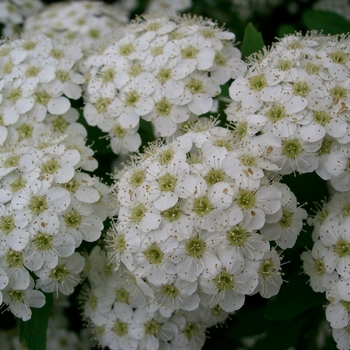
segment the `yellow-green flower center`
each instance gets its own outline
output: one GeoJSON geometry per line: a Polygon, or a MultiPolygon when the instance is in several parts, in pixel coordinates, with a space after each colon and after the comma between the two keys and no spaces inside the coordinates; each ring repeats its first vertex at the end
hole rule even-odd
{"type": "Polygon", "coordinates": [[[298,81],[300,82],[296,82],[293,86],[293,90],[295,94],[302,97],[306,97],[310,92],[311,90],[309,86],[306,82],[298,81]]]}
{"type": "Polygon", "coordinates": [[[156,265],[161,263],[163,259],[164,255],[164,254],[161,250],[157,245],[156,243],[152,243],[143,253],[150,264],[152,264],[156,265]]]}
{"type": "Polygon", "coordinates": [[[267,82],[265,76],[263,75],[258,75],[251,77],[249,80],[249,85],[252,90],[256,91],[260,91],[267,86],[267,82]]]}
{"type": "Polygon", "coordinates": [[[185,59],[193,59],[197,56],[198,52],[198,49],[195,47],[191,45],[190,45],[185,48],[181,50],[182,57],[185,59]]]}
{"type": "Polygon", "coordinates": [[[2,216],[0,222],[0,230],[5,234],[7,234],[13,231],[13,230],[16,226],[14,220],[12,216],[2,216]]]}
{"type": "Polygon", "coordinates": [[[211,169],[205,177],[206,182],[211,186],[219,182],[221,182],[225,181],[225,175],[223,171],[219,169],[211,169]]]}
{"type": "Polygon", "coordinates": [[[83,216],[78,213],[75,209],[73,209],[70,211],[65,215],[64,216],[64,220],[67,227],[74,229],[78,229],[82,222],[83,218],[83,216]]]}
{"type": "Polygon", "coordinates": [[[37,250],[41,251],[45,251],[50,249],[52,246],[53,236],[49,235],[44,233],[38,232],[35,236],[33,241],[35,246],[37,250]]]}
{"type": "Polygon", "coordinates": [[[173,176],[170,174],[166,174],[159,178],[158,180],[158,184],[161,191],[166,192],[172,192],[175,190],[177,183],[177,179],[173,176]]]}
{"type": "Polygon", "coordinates": [[[193,258],[200,258],[204,253],[206,248],[206,244],[204,240],[198,237],[193,237],[189,239],[188,239],[186,243],[186,254],[193,258]]]}
{"type": "Polygon", "coordinates": [[[196,199],[195,200],[193,204],[193,209],[192,209],[198,216],[203,217],[204,217],[210,213],[214,208],[214,206],[213,206],[208,198],[204,196],[205,197],[200,197],[196,199]]]}
{"type": "Polygon", "coordinates": [[[247,235],[247,231],[245,229],[238,226],[236,226],[227,231],[226,236],[228,241],[230,245],[239,247],[243,246],[246,242],[248,237],[247,235]]]}
{"type": "Polygon", "coordinates": [[[256,203],[256,197],[253,191],[248,190],[240,189],[235,200],[238,206],[243,210],[248,210],[252,208],[253,208],[256,203]]]}
{"type": "Polygon", "coordinates": [[[214,283],[216,287],[220,292],[223,291],[227,291],[233,288],[234,284],[234,277],[232,276],[228,273],[224,271],[217,275],[214,281],[214,283]]]}
{"type": "Polygon", "coordinates": [[[301,145],[299,141],[297,140],[288,140],[283,142],[282,143],[282,152],[285,157],[289,158],[294,159],[300,156],[303,150],[301,145]]]}
{"type": "Polygon", "coordinates": [[[33,214],[37,215],[41,213],[45,210],[47,209],[47,207],[46,196],[33,196],[30,201],[29,204],[29,208],[33,214]]]}
{"type": "Polygon", "coordinates": [[[269,278],[273,272],[274,268],[274,266],[272,260],[273,259],[266,259],[261,262],[258,272],[261,276],[265,278],[269,278]]]}

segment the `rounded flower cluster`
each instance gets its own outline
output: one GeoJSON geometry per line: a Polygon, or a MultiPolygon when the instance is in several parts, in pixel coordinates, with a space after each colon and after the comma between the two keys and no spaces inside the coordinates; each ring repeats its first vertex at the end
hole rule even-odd
{"type": "Polygon", "coordinates": [[[78,46],[85,52],[103,45],[104,42],[111,39],[111,37],[116,37],[121,25],[127,22],[127,13],[120,5],[108,5],[101,1],[69,1],[71,2],[58,3],[47,6],[40,12],[34,16],[28,17],[24,24],[24,32],[40,33],[55,39],[63,39],[67,42],[78,46]]]}
{"type": "Polygon", "coordinates": [[[350,191],[335,193],[329,202],[324,203],[312,220],[314,227],[313,236],[314,244],[311,252],[303,252],[301,256],[306,274],[310,276],[310,285],[315,292],[325,292],[329,303],[326,308],[326,318],[330,323],[334,340],[337,342],[337,348],[341,350],[348,350],[350,346],[350,234],[350,191]]]}
{"type": "MultiPolygon", "coordinates": [[[[85,77],[76,71],[76,62],[82,58],[82,52],[79,47],[55,41],[43,35],[25,35],[19,39],[3,42],[0,47],[0,145],[6,145],[12,143],[20,143],[25,144],[26,140],[30,140],[47,131],[68,132],[68,124],[75,122],[78,118],[78,112],[72,110],[70,99],[76,100],[80,98],[82,94],[81,84],[85,81],[85,77]]],[[[86,134],[85,128],[76,125],[70,127],[85,138],[86,134]]]]}
{"type": "Polygon", "coordinates": [[[144,348],[157,349],[164,341],[174,349],[199,349],[204,343],[206,328],[224,320],[228,314],[243,307],[245,296],[260,293],[265,299],[277,294],[282,283],[280,267],[280,254],[270,246],[269,240],[273,240],[281,247],[292,247],[305,217],[305,211],[297,207],[295,197],[286,185],[270,181],[265,172],[279,169],[265,158],[264,153],[252,144],[245,144],[246,148],[234,142],[234,134],[231,130],[215,126],[215,122],[202,118],[191,126],[186,134],[175,139],[172,143],[151,145],[142,155],[135,156],[118,177],[116,192],[119,205],[115,213],[119,218],[109,231],[107,237],[110,266],[100,258],[95,258],[99,266],[88,273],[91,287],[85,296],[84,313],[94,327],[101,345],[116,349],[134,349],[143,344],[153,344],[144,348]]]}
{"type": "Polygon", "coordinates": [[[107,213],[107,208],[109,201],[109,188],[98,180],[80,170],[94,171],[97,167],[97,162],[93,157],[93,151],[85,144],[86,131],[84,127],[76,122],[79,116],[78,111],[71,107],[70,99],[77,99],[81,97],[81,87],[84,77],[75,71],[75,64],[82,56],[81,49],[73,46],[63,46],[42,35],[36,35],[3,43],[0,47],[1,72],[0,131],[1,146],[0,155],[0,301],[5,303],[13,314],[25,321],[31,318],[31,307],[41,307],[45,302],[44,292],[70,294],[80,280],[79,273],[83,270],[85,259],[74,250],[79,247],[83,240],[91,242],[99,239],[107,213]]]}
{"type": "Polygon", "coordinates": [[[89,57],[86,62],[89,78],[85,94],[87,103],[84,109],[84,115],[89,125],[97,126],[110,135],[112,151],[118,154],[137,150],[142,143],[138,131],[141,118],[152,123],[156,136],[167,137],[173,135],[179,128],[181,124],[208,112],[214,107],[214,97],[220,93],[220,85],[242,74],[245,69],[245,64],[240,58],[240,51],[233,46],[234,34],[217,27],[212,21],[195,18],[175,16],[171,18],[150,16],[139,20],[125,28],[126,36],[106,48],[103,52],[89,57]]]}
{"type": "Polygon", "coordinates": [[[323,180],[330,180],[334,188],[339,191],[346,191],[350,189],[350,157],[349,153],[350,139],[349,115],[350,77],[350,63],[349,38],[345,36],[323,36],[311,33],[305,36],[297,34],[286,36],[272,46],[270,50],[252,59],[246,74],[233,82],[229,90],[232,101],[227,111],[228,119],[236,123],[238,131],[242,133],[241,137],[249,138],[257,134],[261,143],[269,146],[268,158],[280,167],[280,175],[289,174],[293,172],[305,173],[315,171],[323,180]]]}
{"type": "Polygon", "coordinates": [[[33,0],[29,1],[25,0],[0,0],[0,23],[4,25],[2,32],[3,35],[9,37],[20,32],[21,27],[27,18],[34,15],[43,8],[43,3],[39,0],[33,0]]]}
{"type": "Polygon", "coordinates": [[[93,178],[87,174],[79,171],[81,160],[79,151],[67,145],[62,137],[54,139],[49,138],[37,142],[33,140],[31,146],[3,147],[0,156],[0,261],[2,286],[7,286],[2,290],[3,301],[16,316],[26,321],[32,316],[29,307],[41,307],[44,302],[44,295],[36,289],[49,293],[71,294],[80,279],[79,274],[83,269],[85,259],[74,250],[85,240],[89,242],[96,241],[100,237],[104,221],[107,217],[108,187],[101,183],[98,178],[93,178]]]}

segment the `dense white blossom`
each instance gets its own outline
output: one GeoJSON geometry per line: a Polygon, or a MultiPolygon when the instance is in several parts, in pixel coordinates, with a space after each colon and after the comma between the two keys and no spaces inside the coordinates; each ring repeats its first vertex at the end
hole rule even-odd
{"type": "Polygon", "coordinates": [[[141,119],[151,122],[156,137],[165,137],[173,135],[180,130],[183,123],[210,111],[215,103],[214,99],[221,91],[220,86],[230,79],[242,75],[245,70],[245,63],[241,60],[239,51],[233,44],[235,35],[218,27],[215,23],[200,18],[174,15],[166,16],[147,15],[126,27],[124,36],[107,47],[103,52],[90,56],[85,63],[85,67],[89,74],[89,79],[85,93],[87,103],[84,109],[84,115],[88,123],[110,134],[112,149],[115,153],[125,153],[134,151],[142,144],[138,132],[141,119]]]}

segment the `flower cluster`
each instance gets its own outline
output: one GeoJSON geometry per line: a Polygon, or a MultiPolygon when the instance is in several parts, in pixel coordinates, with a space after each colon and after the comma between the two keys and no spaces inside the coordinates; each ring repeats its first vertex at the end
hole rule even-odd
{"type": "Polygon", "coordinates": [[[337,342],[337,348],[341,350],[347,350],[350,346],[350,247],[350,192],[336,192],[329,202],[324,203],[315,216],[311,221],[314,226],[313,236],[314,244],[311,252],[303,252],[301,256],[306,274],[310,276],[310,285],[315,292],[325,292],[329,303],[326,308],[326,318],[330,323],[334,340],[337,342]]]}
{"type": "MultiPolygon", "coordinates": [[[[76,100],[80,98],[82,94],[81,84],[85,81],[85,77],[76,71],[76,63],[83,56],[80,48],[73,45],[69,45],[53,40],[41,34],[35,35],[24,35],[19,39],[3,42],[0,46],[0,59],[1,63],[0,82],[0,145],[17,144],[25,145],[26,140],[38,139],[39,135],[48,132],[66,132],[69,123],[78,120],[78,112],[72,110],[70,99],[76,100]]],[[[86,132],[82,126],[75,127],[71,127],[85,138],[86,132]]]]}
{"type": "MultiPolygon", "coordinates": [[[[234,131],[216,126],[214,121],[203,118],[188,126],[188,132],[171,143],[151,145],[143,154],[135,156],[118,178],[116,185],[116,194],[119,204],[115,214],[119,217],[107,236],[109,258],[112,264],[106,270],[106,258],[89,257],[94,261],[89,264],[96,268],[87,272],[91,287],[85,296],[84,314],[93,326],[101,345],[116,349],[133,349],[148,343],[147,349],[156,349],[166,342],[174,348],[192,349],[201,347],[204,341],[204,331],[208,327],[222,321],[231,313],[243,307],[245,296],[260,293],[265,299],[277,294],[282,283],[280,267],[280,256],[268,241],[273,240],[281,247],[292,247],[305,217],[305,211],[297,207],[295,197],[286,185],[271,181],[267,176],[267,170],[271,172],[278,170],[277,166],[267,160],[257,145],[234,142],[234,131]]],[[[96,256],[106,254],[96,248],[96,256]]]]}
{"type": "Polygon", "coordinates": [[[36,277],[35,287],[47,293],[60,291],[64,294],[72,293],[76,284],[80,281],[79,274],[84,266],[84,258],[75,250],[83,240],[91,242],[99,239],[107,213],[107,208],[102,199],[108,195],[108,188],[100,182],[98,178],[93,178],[83,172],[78,172],[81,156],[78,150],[67,147],[62,137],[44,142],[16,148],[5,147],[1,153],[0,179],[1,183],[0,194],[0,266],[10,281],[3,291],[4,302],[9,305],[10,309],[16,316],[26,320],[30,318],[31,311],[22,305],[39,307],[35,304],[31,305],[26,296],[27,292],[39,294],[44,299],[44,294],[34,290],[34,281],[29,272],[33,272],[36,277]]]}
{"type": "Polygon", "coordinates": [[[27,320],[31,317],[30,307],[41,307],[45,302],[44,294],[39,291],[70,294],[80,280],[79,273],[83,270],[85,259],[74,250],[79,247],[83,240],[91,242],[99,239],[107,215],[109,196],[109,188],[96,177],[92,177],[80,170],[94,171],[97,167],[97,162],[93,157],[93,151],[85,144],[86,131],[84,127],[76,122],[79,116],[78,111],[71,107],[70,99],[77,99],[81,97],[82,90],[80,84],[84,81],[84,77],[75,71],[75,64],[82,56],[81,49],[73,46],[65,46],[42,35],[36,35],[3,43],[0,47],[1,64],[1,100],[0,104],[1,116],[0,136],[2,146],[0,152],[0,267],[2,300],[17,317],[27,320]]]}
{"type": "Polygon", "coordinates": [[[233,101],[228,108],[228,119],[236,123],[238,130],[245,129],[245,137],[249,138],[259,133],[258,139],[262,144],[269,145],[269,159],[280,167],[280,174],[289,174],[293,172],[305,173],[315,171],[324,180],[330,180],[334,188],[339,191],[346,191],[350,189],[349,157],[350,131],[348,120],[348,111],[350,79],[349,64],[349,39],[345,36],[323,36],[312,33],[304,36],[298,34],[286,36],[272,46],[271,50],[253,58],[245,76],[234,81],[229,89],[230,95],[233,101]]]}
{"type": "Polygon", "coordinates": [[[9,37],[20,32],[21,27],[27,18],[34,15],[43,8],[43,3],[39,0],[33,0],[29,1],[23,0],[0,0],[0,23],[4,25],[4,28],[2,32],[3,35],[9,37]]]}
{"type": "Polygon", "coordinates": [[[103,52],[89,57],[86,62],[89,78],[85,95],[87,102],[83,113],[89,125],[97,126],[102,130],[109,133],[112,150],[118,154],[137,150],[142,143],[138,131],[141,118],[152,123],[156,135],[163,137],[171,136],[178,130],[180,125],[210,111],[214,104],[214,97],[220,93],[220,85],[242,74],[245,69],[245,64],[240,58],[240,51],[233,46],[234,34],[217,27],[212,21],[195,18],[175,16],[171,18],[150,16],[139,20],[125,28],[125,36],[106,48],[103,52]]]}
{"type": "Polygon", "coordinates": [[[72,1],[70,2],[51,4],[34,16],[28,17],[24,24],[24,31],[43,34],[51,38],[58,39],[65,39],[66,43],[77,45],[85,52],[102,46],[105,41],[115,39],[121,25],[127,22],[127,13],[120,5],[108,5],[100,1],[72,1]]]}

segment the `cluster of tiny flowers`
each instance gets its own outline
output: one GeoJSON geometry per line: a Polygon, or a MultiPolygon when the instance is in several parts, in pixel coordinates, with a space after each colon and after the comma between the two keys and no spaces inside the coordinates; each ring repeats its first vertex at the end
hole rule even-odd
{"type": "Polygon", "coordinates": [[[259,293],[266,298],[277,294],[282,283],[280,267],[280,254],[270,246],[269,240],[274,241],[281,249],[293,246],[306,215],[304,210],[297,207],[296,199],[287,186],[268,179],[266,171],[275,172],[279,167],[265,159],[263,151],[258,150],[256,145],[245,143],[246,149],[239,141],[235,142],[234,131],[216,126],[215,121],[202,118],[188,125],[188,132],[169,143],[151,145],[143,154],[135,156],[119,175],[115,186],[118,205],[115,214],[119,217],[107,234],[107,254],[109,259],[99,257],[107,255],[98,247],[86,265],[95,267],[86,272],[91,284],[84,297],[84,314],[91,324],[101,345],[112,349],[161,348],[166,345],[172,349],[200,349],[204,342],[206,328],[223,321],[229,314],[243,307],[245,296],[259,293]]]}
{"type": "Polygon", "coordinates": [[[25,0],[0,0],[0,23],[4,25],[4,27],[2,30],[2,35],[9,37],[15,34],[17,34],[21,31],[21,27],[27,18],[34,15],[43,8],[43,3],[39,0],[33,0],[29,1],[25,0]]]}
{"type": "Polygon", "coordinates": [[[3,147],[0,156],[0,251],[1,285],[3,301],[14,315],[25,320],[31,319],[30,307],[41,307],[45,301],[44,295],[38,290],[48,293],[56,293],[71,294],[80,280],[79,273],[83,270],[85,259],[74,250],[84,241],[92,242],[99,239],[103,228],[103,222],[107,216],[107,209],[109,188],[98,180],[80,171],[81,155],[77,149],[66,146],[63,136],[55,139],[48,138],[37,142],[33,140],[31,145],[16,147],[3,147]]]}
{"type": "Polygon", "coordinates": [[[269,145],[268,158],[280,167],[280,175],[289,174],[293,172],[306,173],[315,171],[323,180],[330,180],[333,187],[340,192],[350,190],[350,131],[348,119],[348,108],[350,93],[350,52],[349,47],[350,39],[344,36],[323,36],[311,33],[304,36],[297,34],[287,36],[274,44],[271,49],[252,59],[246,74],[243,78],[237,78],[228,90],[233,101],[227,109],[228,119],[235,122],[239,130],[244,129],[246,139],[256,135],[261,144],[269,145]]]}
{"type": "Polygon", "coordinates": [[[24,35],[19,39],[3,42],[0,47],[0,145],[15,144],[25,145],[28,140],[37,139],[39,135],[50,131],[69,132],[74,130],[84,138],[86,134],[85,128],[74,125],[68,128],[68,124],[74,123],[78,118],[78,112],[72,109],[70,99],[77,100],[82,96],[82,89],[81,85],[85,80],[84,76],[76,71],[76,64],[82,57],[82,52],[79,47],[55,41],[41,34],[35,35],[24,35]]]}
{"type": "Polygon", "coordinates": [[[220,85],[242,74],[245,70],[245,64],[240,58],[240,52],[233,44],[234,34],[223,30],[211,21],[174,15],[172,18],[151,16],[136,21],[125,28],[125,36],[105,49],[102,53],[90,56],[86,61],[89,78],[85,94],[87,102],[83,113],[89,125],[96,126],[109,134],[112,149],[116,154],[136,151],[142,143],[138,131],[141,118],[152,123],[156,135],[163,137],[171,136],[179,129],[181,124],[208,112],[214,107],[214,97],[220,93],[220,85]]]}
{"type": "Polygon", "coordinates": [[[58,3],[47,6],[40,12],[34,16],[28,17],[24,24],[24,31],[35,33],[42,33],[51,38],[58,39],[64,39],[70,44],[78,45],[85,53],[102,45],[104,41],[109,40],[117,35],[121,25],[128,21],[127,13],[120,5],[108,5],[100,1],[69,1],[71,2],[58,3]]]}
{"type": "Polygon", "coordinates": [[[73,46],[64,46],[42,35],[37,35],[7,42],[0,47],[1,70],[1,117],[0,136],[2,145],[0,155],[0,301],[5,303],[13,314],[25,321],[31,318],[31,307],[41,307],[46,302],[42,292],[71,294],[80,280],[79,273],[83,270],[85,259],[74,250],[79,247],[83,240],[90,242],[99,239],[107,213],[109,201],[109,188],[96,177],[92,177],[80,170],[94,171],[97,167],[97,162],[93,157],[93,152],[86,144],[86,129],[76,122],[79,116],[78,110],[71,107],[70,99],[77,99],[81,97],[83,76],[75,71],[75,63],[82,57],[81,49],[73,46]]]}
{"type": "Polygon", "coordinates": [[[154,290],[141,278],[122,267],[116,272],[110,263],[105,250],[97,246],[92,251],[87,260],[85,271],[89,284],[81,294],[83,316],[87,323],[96,343],[100,346],[113,350],[143,349],[152,350],[163,349],[186,350],[201,349],[206,339],[205,331],[207,327],[224,321],[229,314],[218,306],[210,309],[198,307],[190,311],[182,309],[175,313],[164,307],[160,309],[151,301],[164,295],[164,302],[171,306],[186,303],[186,309],[191,309],[189,295],[195,286],[175,279],[168,284],[154,290]]]}
{"type": "Polygon", "coordinates": [[[332,328],[333,337],[337,344],[337,348],[341,350],[348,350],[350,347],[350,192],[336,192],[329,202],[324,203],[315,216],[309,221],[314,225],[313,238],[314,244],[311,252],[303,252],[301,256],[303,263],[305,272],[310,278],[310,285],[315,292],[325,292],[329,303],[326,308],[326,317],[332,328]]]}

